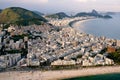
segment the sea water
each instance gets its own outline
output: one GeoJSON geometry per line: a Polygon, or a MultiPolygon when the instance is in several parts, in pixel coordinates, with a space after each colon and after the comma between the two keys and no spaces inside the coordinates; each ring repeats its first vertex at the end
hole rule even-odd
{"type": "Polygon", "coordinates": [[[114,18],[109,19],[105,19],[99,18],[91,20],[86,21],[82,23],[82,26],[84,26],[82,29],[82,31],[87,32],[85,33],[91,34],[97,36],[104,36],[108,38],[119,39],[120,39],[120,14],[116,14],[111,16],[114,18]]]}
{"type": "Polygon", "coordinates": [[[120,80],[120,73],[115,73],[117,74],[110,74],[98,75],[91,76],[79,77],[67,79],[63,79],[66,80],[120,80]]]}

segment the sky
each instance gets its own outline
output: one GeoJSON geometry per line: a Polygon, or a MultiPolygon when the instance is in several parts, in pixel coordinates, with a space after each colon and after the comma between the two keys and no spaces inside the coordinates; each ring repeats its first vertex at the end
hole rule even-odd
{"type": "Polygon", "coordinates": [[[96,9],[98,11],[109,11],[120,12],[120,0],[0,0],[0,9],[3,9],[9,7],[20,7],[25,8],[31,10],[33,10],[45,13],[47,14],[48,13],[65,12],[74,13],[86,11],[86,12],[90,12],[92,9],[96,9]]]}

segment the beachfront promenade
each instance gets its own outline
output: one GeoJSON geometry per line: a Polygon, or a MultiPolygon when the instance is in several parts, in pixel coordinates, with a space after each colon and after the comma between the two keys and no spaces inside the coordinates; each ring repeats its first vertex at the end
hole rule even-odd
{"type": "Polygon", "coordinates": [[[100,67],[86,68],[74,70],[75,69],[71,70],[65,70],[49,71],[38,71],[40,70],[36,71],[12,71],[8,72],[0,73],[0,80],[9,80],[7,79],[12,80],[58,80],[66,78],[70,78],[83,76],[87,76],[101,74],[116,73],[120,73],[120,66],[107,66],[109,67],[105,66],[107,67],[100,67]]]}

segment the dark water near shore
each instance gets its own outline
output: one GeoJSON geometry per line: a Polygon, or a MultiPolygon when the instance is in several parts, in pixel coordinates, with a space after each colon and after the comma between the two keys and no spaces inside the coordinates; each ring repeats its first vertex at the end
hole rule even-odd
{"type": "Polygon", "coordinates": [[[111,74],[99,75],[92,76],[80,77],[75,78],[65,79],[63,80],[120,80],[120,73],[115,73],[117,74],[111,74]]]}
{"type": "Polygon", "coordinates": [[[97,36],[105,36],[109,38],[118,39],[120,39],[120,14],[115,14],[117,15],[112,15],[113,18],[111,19],[95,19],[88,21],[87,21],[81,24],[85,27],[81,29],[83,30],[81,31],[83,31],[90,34],[97,36]]]}

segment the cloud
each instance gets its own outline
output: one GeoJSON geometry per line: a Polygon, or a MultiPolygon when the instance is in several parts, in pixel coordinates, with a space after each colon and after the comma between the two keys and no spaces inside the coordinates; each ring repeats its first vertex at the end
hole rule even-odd
{"type": "Polygon", "coordinates": [[[47,3],[49,1],[47,0],[39,0],[39,2],[43,3],[47,3]]]}
{"type": "Polygon", "coordinates": [[[39,3],[37,4],[42,3],[47,3],[49,1],[47,0],[22,0],[18,2],[27,3],[39,3]]]}
{"type": "Polygon", "coordinates": [[[85,3],[91,1],[93,2],[97,0],[76,0],[77,2],[81,2],[85,3]]]}
{"type": "Polygon", "coordinates": [[[77,0],[75,1],[82,2],[87,2],[87,0],[77,0]]]}

